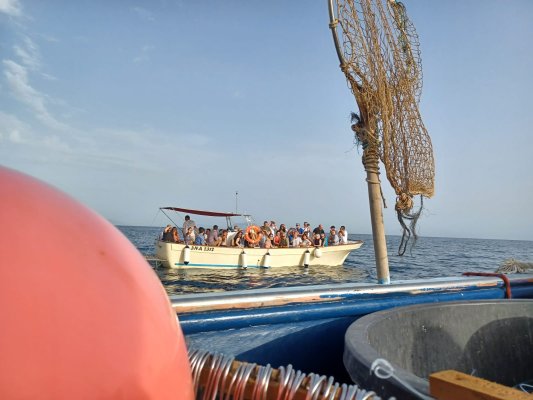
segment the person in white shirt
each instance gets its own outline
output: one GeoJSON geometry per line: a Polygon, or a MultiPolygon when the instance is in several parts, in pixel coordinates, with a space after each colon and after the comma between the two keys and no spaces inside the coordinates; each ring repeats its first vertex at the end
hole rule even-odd
{"type": "Polygon", "coordinates": [[[348,242],[348,234],[346,230],[345,226],[341,226],[338,233],[339,243],[340,244],[347,244],[348,242]]]}
{"type": "Polygon", "coordinates": [[[183,233],[184,238],[187,234],[188,228],[191,227],[193,228],[193,232],[197,230],[196,225],[194,220],[190,219],[190,216],[186,214],[185,219],[182,230],[183,232],[183,233]]]}
{"type": "Polygon", "coordinates": [[[304,226],[302,234],[303,235],[304,233],[307,234],[308,238],[309,238],[311,234],[311,230],[310,225],[308,222],[304,222],[304,226]]]}
{"type": "Polygon", "coordinates": [[[292,247],[301,247],[302,243],[302,239],[300,236],[299,232],[296,230],[294,230],[292,234],[293,236],[292,243],[292,247]]]}

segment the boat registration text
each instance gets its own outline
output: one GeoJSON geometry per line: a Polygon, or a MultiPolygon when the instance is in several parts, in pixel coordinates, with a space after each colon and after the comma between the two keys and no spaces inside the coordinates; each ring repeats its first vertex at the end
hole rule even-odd
{"type": "Polygon", "coordinates": [[[196,250],[201,251],[214,251],[214,247],[204,246],[194,246],[195,245],[191,246],[191,248],[192,251],[196,250]]]}

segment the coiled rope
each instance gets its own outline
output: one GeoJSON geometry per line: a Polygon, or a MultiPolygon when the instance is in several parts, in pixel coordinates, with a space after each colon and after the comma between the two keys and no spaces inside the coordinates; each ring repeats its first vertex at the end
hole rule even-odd
{"type": "Polygon", "coordinates": [[[284,400],[380,400],[378,396],[372,391],[367,391],[355,385],[340,384],[334,381],[334,378],[312,373],[308,374],[293,369],[292,365],[284,366],[274,369],[268,363],[266,366],[236,361],[233,356],[193,349],[189,351],[189,359],[193,376],[193,382],[197,399],[210,400],[220,399],[225,400],[265,400],[269,399],[284,400]]]}

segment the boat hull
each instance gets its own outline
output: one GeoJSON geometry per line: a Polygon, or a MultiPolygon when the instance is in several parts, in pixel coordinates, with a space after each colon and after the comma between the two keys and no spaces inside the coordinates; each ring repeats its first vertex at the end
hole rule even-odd
{"type": "Polygon", "coordinates": [[[186,268],[225,269],[252,268],[272,268],[302,266],[335,266],[342,265],[350,252],[361,247],[362,241],[351,242],[345,245],[341,245],[316,248],[312,247],[308,248],[301,247],[297,248],[273,248],[269,249],[259,248],[248,248],[224,247],[190,245],[187,250],[185,244],[165,242],[158,240],[155,245],[157,258],[161,260],[164,267],[181,269],[186,268]]]}

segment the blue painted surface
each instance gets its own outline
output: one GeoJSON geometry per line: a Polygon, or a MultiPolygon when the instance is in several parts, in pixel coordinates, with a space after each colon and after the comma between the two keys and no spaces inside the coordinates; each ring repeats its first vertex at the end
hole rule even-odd
{"type": "MultiPolygon", "coordinates": [[[[482,299],[505,299],[505,287],[502,283],[488,285],[439,288],[424,288],[414,291],[375,293],[348,292],[321,296],[324,301],[312,303],[298,303],[287,305],[246,309],[231,309],[223,311],[210,311],[179,315],[180,323],[183,330],[189,347],[196,348],[233,355],[239,360],[263,365],[270,364],[274,367],[291,364],[297,369],[335,377],[338,382],[351,382],[343,365],[344,337],[347,328],[352,322],[365,315],[390,308],[415,304],[482,299]]],[[[531,281],[515,281],[512,287],[513,298],[533,298],[533,286],[531,281]]]]}
{"type": "Polygon", "coordinates": [[[349,376],[343,367],[342,356],[344,345],[344,335],[349,325],[357,319],[352,317],[315,321],[306,321],[295,323],[258,326],[220,331],[204,332],[186,335],[186,340],[189,348],[208,349],[212,352],[217,352],[235,356],[237,360],[265,365],[269,364],[275,368],[290,364],[296,369],[335,377],[338,382],[350,382],[349,376]]]}
{"type": "MultiPolygon", "coordinates": [[[[184,314],[179,316],[181,326],[185,334],[200,332],[241,328],[249,326],[271,324],[275,324],[352,316],[359,316],[393,307],[423,303],[446,301],[485,299],[504,299],[504,290],[500,287],[452,292],[442,292],[413,295],[372,297],[310,304],[301,304],[255,309],[220,311],[191,314],[184,314]]],[[[529,296],[533,295],[531,287],[528,292],[529,296]]]]}

